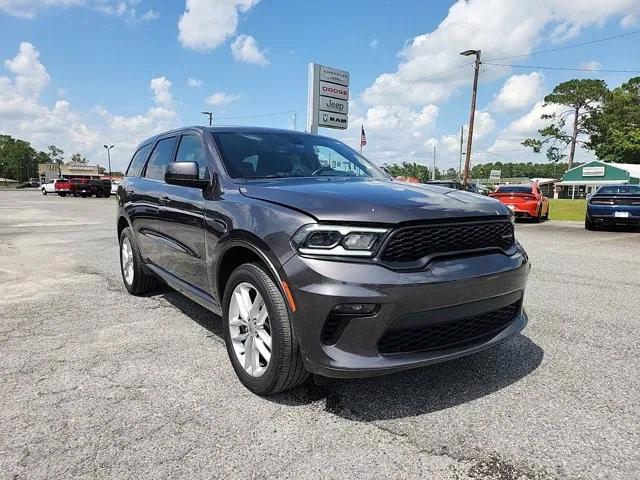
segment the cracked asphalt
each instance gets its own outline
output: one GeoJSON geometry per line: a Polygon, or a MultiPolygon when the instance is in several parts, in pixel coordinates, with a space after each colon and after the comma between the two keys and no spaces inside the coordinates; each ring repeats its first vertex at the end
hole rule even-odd
{"type": "Polygon", "coordinates": [[[141,299],[126,294],[118,269],[114,200],[46,197],[32,191],[0,192],[0,478],[371,478],[514,479],[580,478],[636,479],[640,470],[640,382],[638,355],[640,351],[640,234],[636,231],[586,232],[579,223],[518,224],[517,236],[527,249],[533,262],[525,304],[531,322],[523,333],[506,343],[468,358],[386,377],[359,380],[310,382],[295,391],[266,399],[251,394],[238,383],[227,359],[217,317],[169,289],[141,299]]]}

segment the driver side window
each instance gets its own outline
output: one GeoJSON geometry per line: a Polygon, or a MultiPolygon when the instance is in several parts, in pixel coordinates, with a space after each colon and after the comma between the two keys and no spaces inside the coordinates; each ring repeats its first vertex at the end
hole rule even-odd
{"type": "Polygon", "coordinates": [[[192,134],[188,134],[181,137],[175,160],[177,162],[197,162],[199,169],[199,175],[201,179],[205,178],[207,169],[207,159],[201,139],[196,135],[192,134]]]}

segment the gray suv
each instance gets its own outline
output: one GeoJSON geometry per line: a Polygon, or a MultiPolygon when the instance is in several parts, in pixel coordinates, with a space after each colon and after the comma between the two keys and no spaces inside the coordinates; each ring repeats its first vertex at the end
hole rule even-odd
{"type": "Polygon", "coordinates": [[[122,277],[127,290],[136,296],[152,292],[160,280],[221,317],[229,359],[242,384],[257,394],[270,394],[300,385],[310,373],[333,377],[353,377],[385,374],[469,355],[510,338],[524,328],[527,318],[522,306],[526,280],[530,267],[527,255],[515,238],[511,212],[496,200],[449,188],[397,182],[348,146],[334,139],[292,131],[259,128],[191,127],[159,134],[139,144],[118,191],[118,231],[122,277]]]}

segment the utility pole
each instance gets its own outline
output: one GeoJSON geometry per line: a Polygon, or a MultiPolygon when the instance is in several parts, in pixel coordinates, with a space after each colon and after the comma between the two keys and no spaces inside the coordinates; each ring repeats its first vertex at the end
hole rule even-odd
{"type": "Polygon", "coordinates": [[[464,154],[463,152],[464,136],[464,125],[461,126],[460,135],[460,143],[459,162],[459,166],[458,175],[461,180],[463,175],[462,170],[462,162],[464,154]]]}
{"type": "Polygon", "coordinates": [[[212,126],[212,112],[202,111],[201,113],[205,115],[208,115],[209,119],[209,126],[212,126]]]}
{"type": "Polygon", "coordinates": [[[104,144],[104,148],[107,150],[108,156],[108,162],[109,174],[109,178],[110,182],[112,180],[112,176],[110,158],[110,151],[113,147],[114,149],[114,145],[109,146],[105,145],[104,144]]]}
{"type": "Polygon", "coordinates": [[[434,145],[433,148],[433,172],[432,179],[435,180],[436,180],[436,145],[434,145]]]}
{"type": "Polygon", "coordinates": [[[467,145],[466,154],[463,177],[463,185],[466,187],[468,183],[469,172],[470,168],[471,154],[473,134],[475,112],[479,71],[481,62],[480,63],[481,50],[469,50],[459,53],[464,56],[468,56],[475,55],[476,57],[474,67],[474,77],[472,95],[467,145]]]}

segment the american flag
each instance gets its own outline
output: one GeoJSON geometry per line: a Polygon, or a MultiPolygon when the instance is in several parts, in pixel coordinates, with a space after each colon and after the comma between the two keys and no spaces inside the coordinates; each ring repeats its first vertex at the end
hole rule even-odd
{"type": "Polygon", "coordinates": [[[367,141],[365,131],[363,126],[361,126],[361,133],[360,148],[361,148],[367,144],[367,141]]]}

